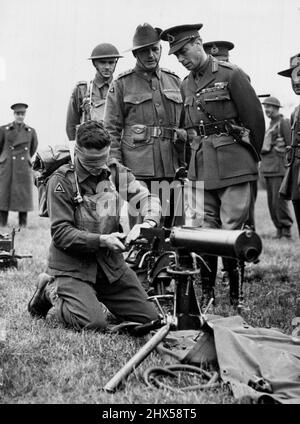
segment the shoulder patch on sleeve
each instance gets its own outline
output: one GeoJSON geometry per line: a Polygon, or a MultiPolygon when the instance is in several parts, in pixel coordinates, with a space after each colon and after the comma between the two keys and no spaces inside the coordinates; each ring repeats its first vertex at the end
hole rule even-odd
{"type": "Polygon", "coordinates": [[[61,183],[59,182],[56,186],[54,190],[54,193],[64,193],[65,191],[61,183]]]}
{"type": "Polygon", "coordinates": [[[118,75],[116,79],[118,79],[130,74],[134,72],[134,69],[130,69],[118,75]]]}

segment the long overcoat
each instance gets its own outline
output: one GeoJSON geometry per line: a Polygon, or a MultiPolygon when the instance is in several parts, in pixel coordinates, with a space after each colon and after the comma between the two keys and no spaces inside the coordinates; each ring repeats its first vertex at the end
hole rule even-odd
{"type": "Polygon", "coordinates": [[[0,210],[5,211],[13,211],[26,212],[33,209],[32,189],[33,183],[33,177],[31,167],[31,158],[37,149],[38,141],[35,129],[23,123],[19,128],[17,123],[11,123],[0,127],[0,210]]]}

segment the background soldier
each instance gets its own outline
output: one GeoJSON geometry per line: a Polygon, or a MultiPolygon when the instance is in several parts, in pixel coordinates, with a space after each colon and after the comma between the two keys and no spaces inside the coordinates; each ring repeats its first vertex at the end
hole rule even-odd
{"type": "MultiPolygon", "coordinates": [[[[138,180],[143,180],[151,191],[151,181],[160,182],[164,180],[171,181],[181,161],[176,149],[185,145],[184,134],[177,130],[179,123],[182,105],[182,97],[180,91],[180,78],[171,71],[158,67],[161,55],[161,47],[159,37],[161,30],[146,23],[137,27],[133,39],[133,46],[131,50],[136,60],[135,68],[121,74],[113,82],[107,96],[104,122],[112,138],[111,151],[111,156],[117,159],[131,170],[138,180]]],[[[136,219],[130,217],[130,227],[136,219]]],[[[163,199],[163,207],[166,199],[163,199]]]]}
{"type": "Polygon", "coordinates": [[[95,77],[88,86],[87,81],[81,81],[77,83],[73,91],[69,102],[67,114],[66,130],[69,140],[75,140],[76,126],[90,119],[95,120],[99,122],[103,120],[105,101],[108,89],[113,77],[118,59],[123,56],[119,55],[117,48],[111,44],[107,43],[103,43],[96,46],[93,50],[90,59],[96,69],[95,77]]]}
{"type": "Polygon", "coordinates": [[[266,115],[270,119],[270,123],[269,127],[266,131],[265,137],[261,153],[261,159],[260,172],[265,177],[269,211],[273,222],[277,230],[275,238],[291,238],[291,227],[293,222],[289,207],[288,201],[279,196],[279,191],[285,172],[284,156],[286,146],[290,145],[291,137],[290,131],[291,131],[289,120],[284,118],[282,114],[279,113],[280,103],[278,99],[274,97],[269,97],[262,102],[264,106],[266,115]]]}
{"type": "MultiPolygon", "coordinates": [[[[300,237],[300,105],[298,105],[292,114],[291,119],[292,135],[291,146],[288,153],[288,165],[289,165],[280,189],[280,193],[287,199],[291,199],[293,203],[298,229],[299,235],[300,237]]],[[[300,53],[290,58],[290,68],[277,73],[285,77],[290,77],[293,90],[294,90],[295,94],[300,95],[300,53]]]]}
{"type": "MultiPolygon", "coordinates": [[[[161,35],[162,39],[169,41],[170,49],[169,54],[175,54],[177,58],[190,73],[183,81],[182,88],[184,103],[183,125],[187,130],[191,148],[191,158],[189,166],[189,179],[193,180],[204,181],[204,225],[209,228],[240,229],[248,218],[251,195],[250,181],[255,181],[258,177],[258,166],[259,154],[263,140],[265,127],[263,114],[261,105],[254,90],[250,84],[248,76],[238,67],[228,62],[220,61],[205,53],[198,31],[203,24],[177,26],[167,29],[161,35]],[[244,134],[243,140],[239,131],[243,128],[244,134]]],[[[217,258],[209,256],[205,258],[212,272],[203,267],[202,272],[202,305],[206,304],[210,298],[214,298],[214,289],[217,267],[217,258]]],[[[236,261],[232,261],[229,274],[230,284],[230,302],[235,305],[238,301],[238,273],[236,261]]]]}
{"type": "Polygon", "coordinates": [[[227,41],[211,41],[209,42],[203,43],[203,47],[206,54],[210,54],[214,57],[221,61],[229,61],[229,51],[233,49],[235,45],[231,42],[227,41]]]}
{"type": "Polygon", "coordinates": [[[27,212],[33,209],[32,190],[31,158],[37,150],[38,143],[36,131],[24,123],[25,116],[28,105],[24,103],[17,103],[10,106],[14,111],[14,116],[15,120],[11,123],[0,127],[0,225],[4,227],[7,223],[9,211],[19,211],[19,225],[25,227],[27,224],[27,212]]]}

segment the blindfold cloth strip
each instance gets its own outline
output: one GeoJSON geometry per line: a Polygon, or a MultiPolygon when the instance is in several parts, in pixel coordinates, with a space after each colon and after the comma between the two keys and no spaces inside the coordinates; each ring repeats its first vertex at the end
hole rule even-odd
{"type": "Polygon", "coordinates": [[[75,145],[75,153],[77,158],[82,166],[92,175],[99,176],[105,168],[106,171],[108,169],[107,164],[108,157],[109,153],[109,146],[105,147],[98,153],[94,153],[90,154],[82,151],[82,149],[77,145],[75,145]]]}

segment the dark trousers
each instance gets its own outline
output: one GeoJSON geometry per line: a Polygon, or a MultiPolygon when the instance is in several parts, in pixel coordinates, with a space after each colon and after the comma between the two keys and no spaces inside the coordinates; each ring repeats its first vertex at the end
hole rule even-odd
{"type": "Polygon", "coordinates": [[[293,205],[296,219],[298,230],[299,236],[300,238],[300,200],[294,200],[292,201],[293,205]]]}
{"type": "Polygon", "coordinates": [[[272,221],[277,229],[289,228],[293,225],[293,220],[291,214],[288,201],[279,196],[279,190],[283,179],[282,175],[277,177],[265,177],[268,202],[269,211],[271,216],[272,221]]]}
{"type": "Polygon", "coordinates": [[[52,295],[55,299],[54,304],[57,316],[60,321],[76,330],[84,329],[101,330],[107,326],[104,304],[108,309],[112,313],[121,320],[138,322],[143,324],[149,321],[157,319],[158,315],[152,303],[148,301],[146,293],[132,270],[128,268],[118,281],[110,284],[100,268],[98,272],[96,283],[92,284],[67,276],[57,276],[51,285],[55,285],[51,291],[56,295],[52,295]]]}
{"type": "Polygon", "coordinates": [[[247,225],[255,231],[255,204],[257,197],[258,185],[257,181],[251,181],[250,184],[251,193],[251,197],[249,211],[249,215],[248,219],[245,223],[245,225],[247,225]]]}
{"type": "MultiPolygon", "coordinates": [[[[9,211],[0,211],[0,226],[7,226],[8,216],[9,211]]],[[[26,226],[27,224],[27,212],[19,212],[19,225],[22,226],[26,226]]]]}

